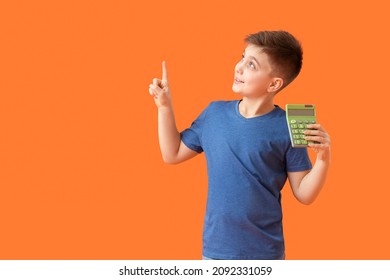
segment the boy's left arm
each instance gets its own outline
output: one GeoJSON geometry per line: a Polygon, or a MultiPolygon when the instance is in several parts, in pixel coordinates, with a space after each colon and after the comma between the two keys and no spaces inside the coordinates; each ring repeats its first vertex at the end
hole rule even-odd
{"type": "Polygon", "coordinates": [[[324,128],[319,124],[308,125],[309,130],[305,130],[306,137],[305,139],[309,141],[314,141],[318,143],[310,143],[309,146],[317,155],[315,163],[312,169],[310,170],[298,172],[288,172],[289,181],[295,197],[303,204],[311,204],[316,198],[320,192],[325,182],[327,175],[330,163],[331,152],[330,151],[330,137],[324,128]]]}

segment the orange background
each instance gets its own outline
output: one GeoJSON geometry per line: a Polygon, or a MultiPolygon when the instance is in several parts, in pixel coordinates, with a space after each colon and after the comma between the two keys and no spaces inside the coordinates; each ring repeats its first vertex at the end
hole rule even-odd
{"type": "Polygon", "coordinates": [[[157,115],[154,103],[147,90],[152,78],[161,76],[161,60],[167,61],[178,128],[184,130],[211,100],[240,98],[231,92],[234,66],[244,49],[243,39],[247,34],[261,30],[286,29],[301,40],[304,48],[304,65],[300,77],[276,98],[276,103],[283,107],[287,103],[315,103],[318,109],[318,119],[330,133],[332,140],[332,166],[326,186],[317,201],[311,206],[303,206],[293,198],[288,184],[283,191],[284,221],[287,259],[390,259],[390,248],[388,159],[390,155],[387,141],[389,43],[388,36],[389,16],[385,1],[325,1],[189,1],[40,1],[3,1],[0,5],[0,227],[0,259],[199,259],[201,255],[201,237],[207,185],[204,155],[177,166],[162,164],[157,139],[157,115]]]}

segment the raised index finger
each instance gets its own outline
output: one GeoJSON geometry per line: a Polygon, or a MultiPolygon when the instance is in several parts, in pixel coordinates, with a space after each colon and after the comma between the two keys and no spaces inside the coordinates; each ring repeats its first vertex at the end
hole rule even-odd
{"type": "Polygon", "coordinates": [[[168,82],[168,77],[166,63],[164,60],[162,63],[162,81],[168,82]]]}

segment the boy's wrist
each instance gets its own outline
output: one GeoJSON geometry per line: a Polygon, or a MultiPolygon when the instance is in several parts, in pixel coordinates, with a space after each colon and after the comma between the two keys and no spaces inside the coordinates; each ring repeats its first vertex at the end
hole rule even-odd
{"type": "Polygon", "coordinates": [[[163,105],[165,106],[160,106],[158,107],[158,111],[164,113],[164,112],[168,112],[172,111],[172,106],[170,105],[163,105]]]}
{"type": "Polygon", "coordinates": [[[328,150],[320,152],[317,155],[317,160],[327,163],[330,163],[331,153],[329,148],[328,150]]]}

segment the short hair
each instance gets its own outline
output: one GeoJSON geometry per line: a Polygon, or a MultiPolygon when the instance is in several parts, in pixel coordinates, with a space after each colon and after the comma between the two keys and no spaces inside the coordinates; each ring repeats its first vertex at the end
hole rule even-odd
{"type": "Polygon", "coordinates": [[[284,81],[283,88],[292,82],[297,77],[300,72],[302,65],[303,53],[301,43],[292,35],[288,32],[284,31],[260,31],[260,32],[248,35],[245,39],[246,43],[255,45],[261,48],[263,52],[267,54],[270,60],[271,65],[273,69],[273,74],[282,76],[281,77],[284,81]]]}

